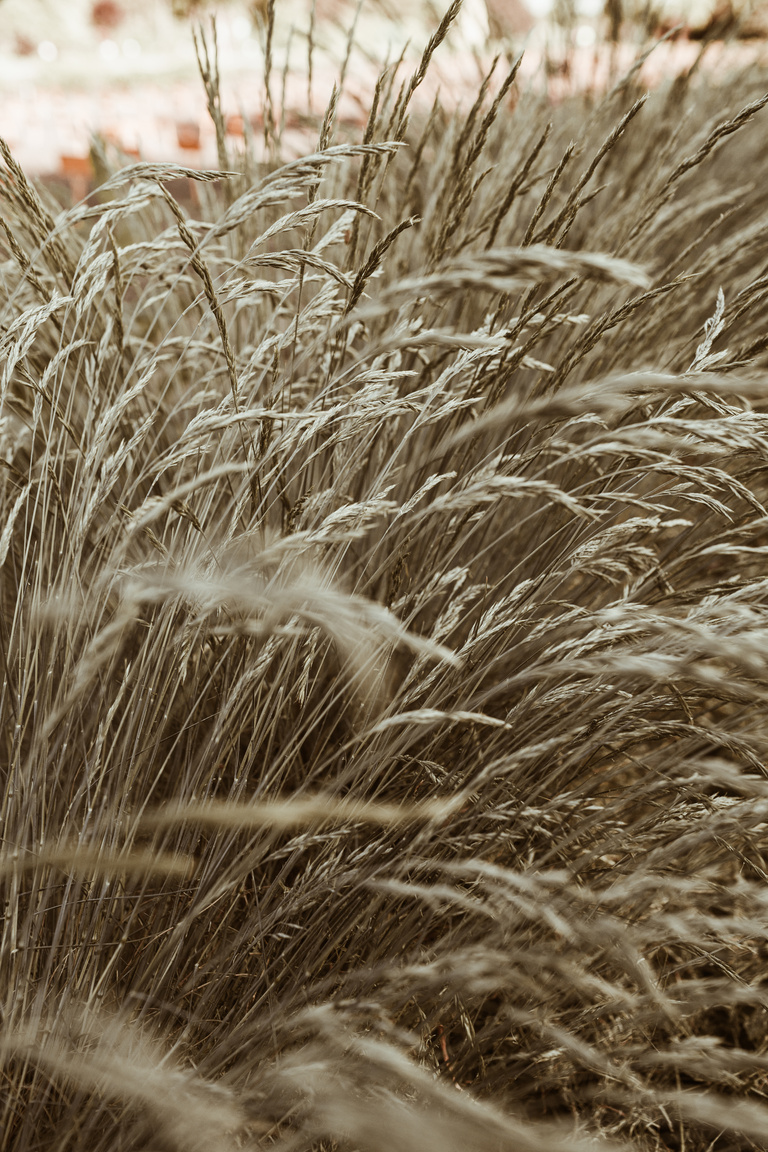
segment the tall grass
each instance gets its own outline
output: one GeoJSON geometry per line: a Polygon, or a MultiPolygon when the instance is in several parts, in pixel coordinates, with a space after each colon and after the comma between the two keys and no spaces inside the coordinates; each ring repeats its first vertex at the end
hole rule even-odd
{"type": "MultiPolygon", "coordinates": [[[[599,99],[585,92],[553,107],[498,70],[469,112],[423,116],[412,101],[456,4],[411,76],[383,75],[361,143],[336,144],[332,103],[316,151],[294,162],[237,167],[219,142],[229,173],[195,173],[201,211],[192,219],[167,190],[179,168],[141,163],[112,175],[95,202],[56,213],[0,143],[3,244],[0,517],[2,694],[2,1139],[4,1150],[344,1148],[385,1152],[614,1147],[713,1149],[768,1147],[767,851],[768,451],[765,303],[768,292],[764,75],[744,73],[710,88],[684,77],[645,96],[636,73],[599,99]]],[[[222,123],[210,42],[199,41],[214,119],[222,123]]]]}

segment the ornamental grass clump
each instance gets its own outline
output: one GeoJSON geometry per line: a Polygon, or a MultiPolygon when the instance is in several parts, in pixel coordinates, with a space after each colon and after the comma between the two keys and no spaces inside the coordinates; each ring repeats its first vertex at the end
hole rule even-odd
{"type": "MultiPolygon", "coordinates": [[[[636,72],[602,96],[583,92],[553,106],[497,66],[470,111],[421,113],[414,97],[457,5],[453,5],[412,76],[383,73],[361,139],[338,144],[332,101],[316,149],[296,161],[232,162],[222,136],[222,172],[140,163],[112,174],[93,201],[56,210],[0,143],[3,252],[0,405],[0,702],[2,742],[2,1148],[19,1152],[345,1148],[381,1152],[767,1147],[768,739],[768,388],[765,76],[755,70],[710,87],[689,76],[644,93],[636,72]],[[199,209],[182,208],[168,186],[180,174],[197,182],[199,209]]],[[[223,124],[210,41],[199,40],[212,112],[223,124]]]]}

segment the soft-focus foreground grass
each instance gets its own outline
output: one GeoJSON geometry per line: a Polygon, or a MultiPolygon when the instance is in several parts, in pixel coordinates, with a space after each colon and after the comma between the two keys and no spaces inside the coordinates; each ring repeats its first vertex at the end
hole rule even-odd
{"type": "Polygon", "coordinates": [[[140,164],[114,175],[96,203],[54,217],[4,149],[3,212],[0,524],[2,803],[2,1148],[100,1151],[342,1148],[378,1152],[768,1147],[768,993],[762,983],[768,932],[768,615],[767,235],[764,76],[745,74],[714,89],[683,78],[643,98],[632,76],[599,100],[585,93],[553,108],[500,79],[460,118],[408,116],[434,41],[412,80],[382,78],[362,143],[336,146],[331,108],[314,155],[225,178],[199,174],[200,218],[188,218],[166,190],[176,168],[140,164]]]}

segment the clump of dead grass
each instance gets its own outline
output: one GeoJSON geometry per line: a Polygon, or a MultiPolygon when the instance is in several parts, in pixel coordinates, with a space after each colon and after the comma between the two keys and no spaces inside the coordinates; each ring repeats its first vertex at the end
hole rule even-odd
{"type": "MultiPolygon", "coordinates": [[[[307,1147],[396,1148],[764,1147],[768,1142],[765,954],[768,793],[766,774],[766,270],[762,76],[742,74],[715,91],[682,79],[645,97],[632,77],[598,100],[584,94],[554,107],[517,89],[513,63],[494,102],[492,76],[470,112],[409,123],[409,104],[445,31],[445,21],[409,80],[383,74],[362,141],[336,145],[332,103],[315,153],[258,170],[197,173],[201,211],[191,218],[168,192],[176,167],[138,164],[111,177],[97,202],[55,215],[4,147],[0,518],[2,693],[2,1147],[20,1149],[307,1147]]],[[[214,119],[220,102],[209,44],[199,39],[214,119]]]]}

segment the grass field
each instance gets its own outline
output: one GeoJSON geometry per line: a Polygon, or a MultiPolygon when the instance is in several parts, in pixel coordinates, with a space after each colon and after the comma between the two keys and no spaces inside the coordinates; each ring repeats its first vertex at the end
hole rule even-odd
{"type": "MultiPolygon", "coordinates": [[[[766,75],[756,70],[702,83],[696,70],[647,94],[635,73],[551,105],[500,62],[472,108],[452,117],[415,110],[414,96],[456,5],[428,45],[420,67],[382,75],[363,138],[337,145],[332,102],[314,153],[281,165],[277,126],[266,132],[273,161],[243,171],[197,173],[200,210],[190,217],[166,186],[180,170],[143,163],[112,175],[96,200],[57,215],[1,144],[0,732],[2,734],[2,1150],[220,1152],[248,1148],[447,1152],[768,1148],[768,209],[765,202],[766,75]]],[[[200,43],[223,169],[229,171],[210,33],[200,43]]]]}

